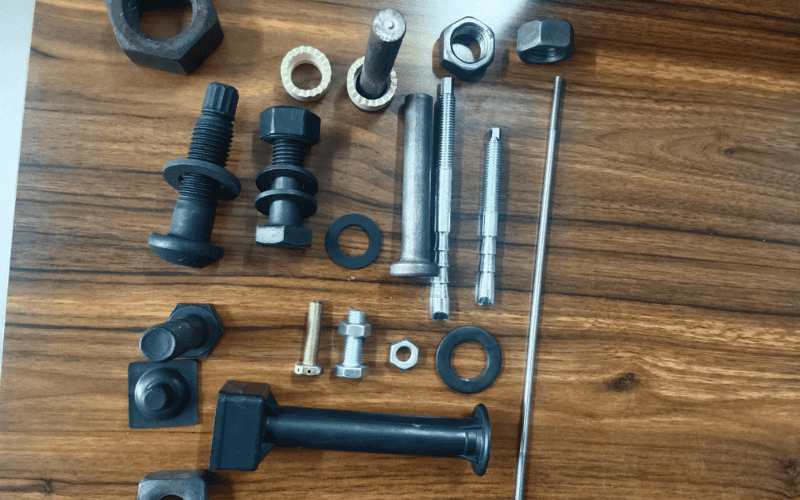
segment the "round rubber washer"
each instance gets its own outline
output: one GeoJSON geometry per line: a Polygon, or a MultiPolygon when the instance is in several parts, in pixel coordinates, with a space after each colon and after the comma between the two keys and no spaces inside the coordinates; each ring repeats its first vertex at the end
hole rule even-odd
{"type": "Polygon", "coordinates": [[[373,220],[361,214],[348,214],[339,218],[331,224],[326,233],[325,244],[326,250],[332,260],[337,264],[348,269],[361,269],[373,263],[377,258],[380,252],[382,244],[382,233],[373,220]],[[365,253],[360,256],[354,257],[344,254],[340,249],[338,240],[341,233],[344,229],[354,226],[359,227],[367,233],[369,240],[369,245],[365,253]]]}
{"type": "Polygon", "coordinates": [[[470,394],[480,392],[491,386],[499,374],[502,366],[502,352],[496,339],[488,332],[481,328],[473,326],[463,326],[455,329],[446,334],[438,346],[436,354],[436,367],[442,381],[449,387],[457,392],[470,394]],[[480,374],[473,378],[464,378],[459,376],[452,367],[451,360],[452,354],[455,348],[465,342],[476,342],[486,351],[486,366],[480,374]]]}

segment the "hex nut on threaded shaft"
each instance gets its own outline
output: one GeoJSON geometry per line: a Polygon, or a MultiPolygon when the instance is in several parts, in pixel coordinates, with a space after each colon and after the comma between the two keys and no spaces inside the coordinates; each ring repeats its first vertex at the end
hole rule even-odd
{"type": "Polygon", "coordinates": [[[235,199],[241,190],[241,184],[237,177],[225,169],[233,133],[233,122],[238,102],[238,91],[233,87],[213,81],[207,88],[201,114],[196,123],[187,158],[167,162],[162,172],[164,179],[180,193],[174,209],[168,235],[153,233],[148,242],[153,251],[164,261],[196,268],[202,268],[221,259],[225,249],[210,243],[217,202],[235,199]]]}
{"type": "Polygon", "coordinates": [[[478,273],[475,291],[475,302],[480,305],[487,306],[494,304],[495,294],[495,273],[499,211],[499,200],[501,176],[502,152],[501,133],[499,128],[491,128],[487,140],[485,154],[483,197],[483,206],[479,222],[479,236],[480,240],[478,273]]]}
{"type": "Polygon", "coordinates": [[[339,334],[346,337],[344,350],[343,361],[335,366],[335,374],[339,377],[345,378],[360,379],[367,375],[368,371],[368,366],[362,363],[362,353],[364,340],[371,335],[371,325],[365,321],[365,312],[357,310],[349,310],[347,321],[339,323],[339,334]]]}

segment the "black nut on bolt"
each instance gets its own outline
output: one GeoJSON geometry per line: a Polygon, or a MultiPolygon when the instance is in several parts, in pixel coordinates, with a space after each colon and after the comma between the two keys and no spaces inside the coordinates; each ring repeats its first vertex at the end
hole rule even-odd
{"type": "Polygon", "coordinates": [[[159,362],[168,361],[179,356],[192,357],[207,357],[223,333],[223,324],[211,305],[205,304],[177,304],[167,321],[149,328],[145,331],[140,340],[140,349],[145,357],[150,361],[159,362]]]}
{"type": "Polygon", "coordinates": [[[463,81],[471,81],[480,78],[493,61],[495,49],[495,37],[493,31],[485,24],[473,17],[465,17],[452,24],[443,30],[439,40],[440,62],[442,67],[463,81]],[[461,45],[468,46],[476,42],[481,50],[478,58],[471,62],[465,61],[457,56],[454,49],[454,45],[461,45]]]}
{"type": "Polygon", "coordinates": [[[159,2],[148,2],[140,0],[106,0],[107,11],[115,34],[120,47],[133,62],[147,67],[179,74],[192,74],[222,42],[223,34],[217,15],[211,0],[190,0],[192,8],[192,17],[188,26],[176,36],[168,39],[155,39],[144,34],[139,27],[142,14],[148,10],[147,6],[157,6],[159,2]]]}
{"type": "Polygon", "coordinates": [[[318,190],[318,182],[315,176],[304,167],[304,158],[308,149],[320,141],[320,116],[301,108],[292,106],[278,106],[265,110],[260,117],[260,138],[273,146],[272,160],[273,164],[260,171],[256,178],[256,185],[261,192],[255,199],[255,209],[269,217],[269,224],[256,226],[256,243],[263,246],[302,247],[310,245],[312,240],[312,231],[308,228],[302,227],[302,221],[315,213],[317,208],[315,196],[318,190]]]}
{"type": "Polygon", "coordinates": [[[520,59],[524,62],[530,64],[547,64],[559,62],[570,58],[574,51],[574,37],[572,25],[567,21],[555,19],[541,19],[524,24],[518,29],[517,50],[520,59]]]}

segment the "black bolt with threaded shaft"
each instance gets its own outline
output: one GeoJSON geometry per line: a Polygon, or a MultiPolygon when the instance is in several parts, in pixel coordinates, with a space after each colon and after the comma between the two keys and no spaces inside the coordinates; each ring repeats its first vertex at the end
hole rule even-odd
{"type": "Polygon", "coordinates": [[[142,336],[139,343],[141,352],[149,361],[156,362],[168,361],[177,357],[207,357],[224,332],[224,327],[219,317],[212,306],[207,304],[177,304],[167,321],[153,326],[147,329],[142,336]]]}
{"type": "Polygon", "coordinates": [[[225,249],[210,243],[217,203],[234,199],[242,189],[237,177],[225,169],[233,134],[233,122],[238,102],[238,91],[233,87],[213,81],[207,88],[201,114],[196,123],[187,158],[172,161],[166,164],[162,173],[166,181],[180,192],[174,209],[168,235],[153,233],[148,242],[153,251],[164,261],[191,267],[202,268],[221,259],[225,249]]]}

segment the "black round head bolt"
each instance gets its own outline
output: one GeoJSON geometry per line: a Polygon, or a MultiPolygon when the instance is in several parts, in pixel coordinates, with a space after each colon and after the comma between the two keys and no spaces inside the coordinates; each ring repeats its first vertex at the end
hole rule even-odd
{"type": "Polygon", "coordinates": [[[168,361],[177,357],[207,357],[223,333],[223,324],[211,305],[203,304],[178,304],[173,311],[166,322],[150,327],[145,331],[140,340],[140,350],[149,361],[156,362],[168,361]]]}
{"type": "Polygon", "coordinates": [[[222,258],[225,249],[210,243],[217,203],[234,199],[242,189],[237,177],[225,169],[233,133],[233,122],[238,102],[238,92],[234,87],[214,82],[207,89],[201,115],[197,121],[187,158],[172,161],[166,164],[162,172],[166,181],[180,193],[174,209],[168,235],[153,233],[148,242],[153,251],[164,261],[191,267],[200,268],[210,265],[222,258]]]}
{"type": "Polygon", "coordinates": [[[469,461],[475,474],[483,476],[488,466],[491,438],[489,417],[485,406],[480,404],[475,407],[471,417],[463,418],[430,417],[278,406],[268,384],[228,381],[218,394],[211,448],[210,470],[254,470],[273,447],[282,447],[462,458],[469,461]]]}
{"type": "Polygon", "coordinates": [[[302,227],[302,221],[315,213],[317,208],[315,196],[319,187],[316,177],[304,167],[304,158],[308,149],[320,141],[320,118],[315,114],[302,108],[290,106],[278,106],[265,110],[260,117],[260,138],[273,146],[272,158],[273,164],[260,171],[256,178],[256,185],[261,192],[255,199],[255,209],[269,217],[269,224],[256,226],[256,244],[267,246],[292,247],[304,247],[310,245],[312,240],[312,231],[308,228],[302,227]]]}
{"type": "Polygon", "coordinates": [[[194,425],[198,420],[197,360],[177,360],[164,363],[138,362],[129,364],[128,371],[129,406],[129,427],[134,428],[149,428],[194,425]]]}

